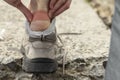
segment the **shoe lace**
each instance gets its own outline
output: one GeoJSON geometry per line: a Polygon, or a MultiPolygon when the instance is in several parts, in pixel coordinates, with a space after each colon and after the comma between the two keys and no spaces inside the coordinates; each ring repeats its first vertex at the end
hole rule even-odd
{"type": "MultiPolygon", "coordinates": [[[[62,53],[59,55],[58,56],[61,56],[62,55],[62,73],[63,73],[63,76],[65,74],[65,62],[66,62],[66,56],[68,55],[66,53],[62,53]]],[[[57,37],[61,44],[63,44],[61,46],[57,44],[56,43],[57,47],[59,47],[60,49],[63,49],[65,51],[64,49],[64,44],[61,38],[61,39],[59,34],[57,35],[57,37]]],[[[57,56],[56,57],[57,57],[57,56]]]]}
{"type": "Polygon", "coordinates": [[[66,61],[69,49],[71,49],[69,47],[65,46],[60,36],[63,35],[81,35],[81,33],[59,33],[57,36],[57,37],[59,41],[62,45],[61,46],[57,44],[56,43],[57,47],[58,47],[64,50],[64,51],[64,53],[59,54],[62,55],[62,72],[64,76],[65,72],[65,69],[66,61]],[[65,50],[63,49],[67,49],[65,50]]]}

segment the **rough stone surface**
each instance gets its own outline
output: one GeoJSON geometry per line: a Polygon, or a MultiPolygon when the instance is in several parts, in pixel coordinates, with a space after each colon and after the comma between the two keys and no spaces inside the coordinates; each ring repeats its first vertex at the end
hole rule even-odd
{"type": "MultiPolygon", "coordinates": [[[[58,17],[57,16],[57,20],[56,24],[58,33],[60,38],[59,42],[59,47],[57,52],[59,53],[58,58],[59,64],[59,68],[57,72],[53,74],[44,75],[38,74],[29,74],[22,71],[21,67],[22,55],[19,51],[24,33],[24,25],[25,17],[18,11],[14,8],[5,3],[3,0],[1,0],[0,3],[0,31],[5,30],[4,37],[4,39],[0,41],[0,80],[103,80],[104,70],[104,66],[107,59],[109,46],[110,35],[110,31],[106,29],[106,27],[103,23],[99,18],[98,16],[91,7],[82,0],[73,0],[71,8],[58,17]],[[62,67],[66,68],[63,71],[62,67]],[[64,67],[62,64],[62,62],[64,62],[64,67]],[[62,59],[61,56],[65,56],[62,59]],[[61,39],[62,41],[61,43],[60,41],[61,39]],[[64,75],[63,74],[64,71],[64,75]]],[[[23,1],[26,3],[29,1],[27,0],[23,1]]]]}
{"type": "Polygon", "coordinates": [[[112,18],[114,11],[114,1],[116,0],[87,0],[98,14],[99,16],[107,26],[111,28],[112,22],[112,18]]]}

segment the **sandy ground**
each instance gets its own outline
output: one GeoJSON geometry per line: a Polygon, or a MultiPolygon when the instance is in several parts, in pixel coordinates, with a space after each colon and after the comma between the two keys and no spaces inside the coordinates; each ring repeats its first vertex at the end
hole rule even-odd
{"type": "MultiPolygon", "coordinates": [[[[67,34],[66,36],[65,34],[61,35],[60,36],[65,46],[64,45],[65,52],[69,53],[68,54],[67,57],[67,61],[72,61],[79,58],[83,58],[87,59],[90,58],[90,59],[94,58],[103,57],[107,57],[108,55],[109,44],[110,36],[110,31],[105,28],[107,28],[104,24],[99,18],[98,16],[90,6],[82,0],[74,0],[70,9],[58,17],[57,18],[56,26],[57,26],[58,33],[67,33],[67,34]],[[76,33],[72,35],[71,33],[76,33]],[[68,33],[69,33],[71,34],[68,35],[68,33]]],[[[2,58],[5,57],[21,58],[22,56],[18,51],[21,45],[22,39],[25,32],[24,31],[24,26],[25,18],[22,13],[21,13],[14,8],[5,3],[3,0],[1,0],[0,3],[0,31],[4,32],[1,34],[3,39],[1,39],[0,44],[0,59],[4,59],[2,58]]],[[[24,2],[27,3],[28,0],[24,2]]],[[[91,80],[89,79],[84,79],[87,80],[91,80]]]]}

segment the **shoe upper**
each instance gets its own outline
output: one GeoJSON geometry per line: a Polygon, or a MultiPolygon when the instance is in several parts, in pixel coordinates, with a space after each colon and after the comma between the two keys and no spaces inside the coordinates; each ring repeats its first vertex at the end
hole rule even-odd
{"type": "Polygon", "coordinates": [[[30,37],[26,34],[24,38],[22,46],[23,46],[24,50],[24,54],[27,58],[31,59],[40,58],[46,58],[55,59],[56,49],[56,40],[57,42],[56,37],[56,31],[52,32],[51,34],[45,35],[40,35],[42,36],[38,38],[34,38],[30,37]]]}

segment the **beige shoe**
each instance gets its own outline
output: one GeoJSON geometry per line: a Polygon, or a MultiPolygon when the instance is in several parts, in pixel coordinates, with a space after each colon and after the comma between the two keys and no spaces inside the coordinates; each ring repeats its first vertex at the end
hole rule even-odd
{"type": "Polygon", "coordinates": [[[32,73],[51,73],[56,71],[58,66],[56,59],[55,61],[56,55],[56,31],[54,31],[54,32],[48,35],[43,35],[39,38],[36,38],[28,37],[28,35],[26,35],[24,40],[23,45],[21,49],[22,53],[24,53],[23,64],[22,68],[27,72],[32,73]]]}

